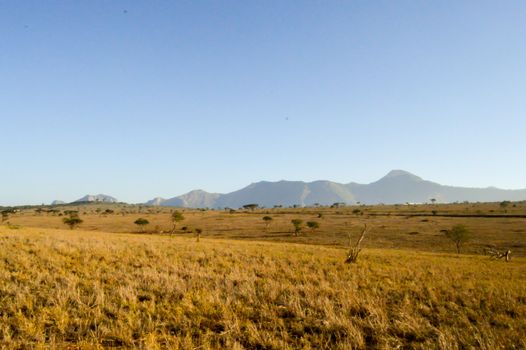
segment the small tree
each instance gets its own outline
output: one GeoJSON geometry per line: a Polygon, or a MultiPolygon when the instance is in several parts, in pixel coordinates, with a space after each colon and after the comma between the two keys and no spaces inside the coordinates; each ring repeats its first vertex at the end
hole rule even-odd
{"type": "Polygon", "coordinates": [[[435,204],[436,200],[435,198],[431,198],[430,201],[433,203],[431,204],[435,204]]]}
{"type": "Polygon", "coordinates": [[[507,212],[506,208],[512,203],[509,201],[503,201],[499,203],[500,207],[505,211],[503,212],[507,212]]]}
{"type": "Polygon", "coordinates": [[[72,230],[77,226],[83,223],[83,220],[81,219],[77,216],[69,216],[71,217],[63,218],[63,223],[67,225],[72,230]]]}
{"type": "Polygon", "coordinates": [[[249,204],[243,205],[243,208],[246,209],[251,209],[249,210],[254,211],[257,207],[258,209],[259,205],[255,203],[253,203],[249,204]]]}
{"type": "Polygon", "coordinates": [[[139,228],[141,233],[145,231],[144,227],[149,224],[149,222],[148,220],[143,218],[139,218],[134,222],[139,228]]]}
{"type": "Polygon", "coordinates": [[[269,216],[265,216],[262,218],[264,221],[266,226],[265,227],[266,231],[267,230],[271,223],[273,219],[271,219],[273,218],[269,216]]]}
{"type": "Polygon", "coordinates": [[[4,222],[8,220],[9,216],[9,212],[7,211],[2,211],[1,215],[2,217],[2,222],[4,222]]]}
{"type": "Polygon", "coordinates": [[[199,242],[200,240],[201,232],[202,234],[202,230],[201,228],[197,228],[195,229],[196,235],[196,241],[199,242]]]}
{"type": "Polygon", "coordinates": [[[303,222],[303,220],[299,219],[292,219],[291,222],[293,224],[294,228],[294,235],[297,236],[301,233],[303,222]]]}
{"type": "Polygon", "coordinates": [[[172,227],[171,234],[174,234],[175,232],[177,223],[178,223],[184,220],[185,219],[184,215],[180,212],[178,211],[174,211],[171,215],[172,227]]]}
{"type": "Polygon", "coordinates": [[[447,238],[454,242],[456,246],[457,254],[459,254],[462,245],[471,239],[471,234],[465,225],[459,224],[453,226],[450,230],[446,230],[444,231],[447,238]]]}
{"type": "Polygon", "coordinates": [[[307,225],[311,230],[313,232],[320,227],[320,224],[318,222],[314,221],[310,221],[306,223],[307,225]]]}

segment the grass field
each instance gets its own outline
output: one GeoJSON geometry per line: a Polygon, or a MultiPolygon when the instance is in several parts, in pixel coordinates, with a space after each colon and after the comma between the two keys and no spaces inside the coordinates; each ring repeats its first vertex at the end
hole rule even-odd
{"type": "Polygon", "coordinates": [[[269,210],[273,222],[267,230],[261,218],[266,211],[239,213],[208,211],[185,211],[186,219],[178,226],[201,227],[205,231],[199,243],[191,233],[174,235],[125,233],[138,231],[132,221],[145,216],[151,223],[149,231],[170,229],[169,209],[123,208],[116,206],[113,214],[102,216],[95,206],[79,207],[84,223],[76,230],[66,230],[59,215],[37,214],[31,209],[9,216],[9,225],[0,226],[0,348],[61,348],[234,349],[526,349],[526,259],[524,255],[524,218],[462,218],[434,216],[355,215],[348,209],[322,209],[269,210]],[[357,234],[365,221],[372,226],[357,264],[344,264],[346,233],[357,234]],[[465,223],[475,236],[465,248],[466,254],[454,254],[454,247],[439,231],[456,223],[465,223]],[[485,246],[508,247],[517,244],[511,262],[491,260],[479,252],[485,246]],[[319,230],[293,237],[290,218],[317,219],[321,225],[319,230]]]}
{"type": "MultiPolygon", "coordinates": [[[[230,239],[275,241],[333,246],[345,246],[348,241],[348,234],[357,235],[365,222],[371,227],[363,246],[370,248],[377,248],[444,252],[454,252],[454,246],[444,236],[441,230],[449,229],[456,224],[465,224],[472,233],[473,238],[462,250],[467,253],[482,254],[486,248],[511,249],[514,256],[526,256],[526,202],[511,203],[505,210],[497,203],[435,205],[367,206],[339,208],[266,209],[253,211],[237,211],[231,215],[228,211],[204,211],[184,209],[185,220],[178,224],[178,235],[185,235],[180,229],[186,225],[190,230],[200,227],[204,230],[203,236],[230,239]],[[320,228],[314,231],[305,228],[300,236],[295,238],[290,220],[295,218],[319,222],[320,228]],[[267,229],[262,217],[268,215],[274,218],[267,229]],[[360,214],[352,213],[356,209],[360,210],[360,214]],[[470,217],[460,216],[467,214],[474,215],[470,217]],[[434,209],[438,214],[432,215],[434,209]],[[516,215],[508,217],[504,215],[516,215]]],[[[166,232],[171,230],[170,213],[174,208],[145,207],[124,205],[91,204],[82,206],[66,206],[56,207],[61,213],[65,210],[77,210],[84,221],[80,228],[87,230],[117,233],[130,233],[140,231],[134,222],[137,218],[145,218],[151,223],[145,229],[150,232],[166,232]],[[113,209],[113,214],[104,214],[105,209],[113,209]]],[[[24,227],[35,227],[61,229],[65,227],[57,213],[37,213],[34,208],[22,211],[9,217],[9,222],[24,227]]],[[[194,233],[186,234],[189,238],[194,233]]]]}

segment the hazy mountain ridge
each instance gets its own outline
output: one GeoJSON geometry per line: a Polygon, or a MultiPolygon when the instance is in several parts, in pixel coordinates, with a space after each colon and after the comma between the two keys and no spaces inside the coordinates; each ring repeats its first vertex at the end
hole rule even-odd
{"type": "Polygon", "coordinates": [[[212,208],[216,207],[216,202],[221,195],[216,193],[209,193],[205,191],[201,190],[195,190],[179,196],[168,199],[166,199],[159,197],[155,198],[145,203],[146,205],[161,206],[174,206],[178,207],[201,208],[205,208],[207,207],[212,208]]]}
{"type": "Polygon", "coordinates": [[[93,195],[89,195],[89,194],[85,196],[73,202],[73,203],[84,202],[94,202],[113,203],[117,203],[118,201],[117,199],[108,195],[103,194],[93,195]]]}
{"type": "Polygon", "coordinates": [[[192,191],[184,195],[168,199],[157,198],[145,203],[149,205],[174,206],[196,208],[223,208],[227,207],[237,208],[250,203],[256,203],[264,207],[272,207],[276,205],[289,206],[295,205],[306,206],[311,206],[315,204],[328,205],[338,202],[350,204],[362,203],[369,204],[423,203],[429,202],[432,197],[438,202],[475,201],[486,202],[508,200],[514,201],[521,200],[526,200],[526,189],[518,190],[504,190],[492,187],[484,188],[474,188],[447,186],[423,179],[406,171],[400,170],[393,170],[377,181],[367,184],[352,183],[344,184],[323,180],[311,182],[293,181],[283,181],[273,182],[263,181],[255,183],[236,191],[225,194],[211,193],[200,190],[192,191]]]}

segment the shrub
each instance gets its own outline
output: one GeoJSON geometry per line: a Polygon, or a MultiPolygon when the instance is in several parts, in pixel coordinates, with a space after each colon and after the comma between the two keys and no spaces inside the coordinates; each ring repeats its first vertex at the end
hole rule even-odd
{"type": "Polygon", "coordinates": [[[67,225],[72,230],[77,226],[83,223],[83,220],[78,217],[79,216],[72,216],[65,218],[63,218],[63,223],[67,225]]]}
{"type": "Polygon", "coordinates": [[[148,220],[143,218],[138,218],[134,223],[139,227],[141,232],[144,232],[144,227],[149,224],[149,222],[148,220]]]}

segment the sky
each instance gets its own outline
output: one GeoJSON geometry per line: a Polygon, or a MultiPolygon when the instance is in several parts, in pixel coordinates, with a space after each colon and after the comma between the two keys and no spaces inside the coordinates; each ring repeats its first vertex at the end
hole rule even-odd
{"type": "Polygon", "coordinates": [[[323,180],[369,183],[377,180],[393,169],[403,169],[429,180],[450,185],[479,187],[526,188],[526,1],[512,1],[96,1],[0,1],[0,205],[40,204],[58,200],[73,201],[87,194],[104,193],[134,204],[159,196],[168,198],[196,189],[225,193],[262,180],[323,180]]]}

